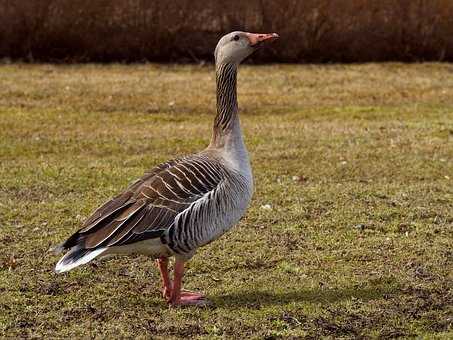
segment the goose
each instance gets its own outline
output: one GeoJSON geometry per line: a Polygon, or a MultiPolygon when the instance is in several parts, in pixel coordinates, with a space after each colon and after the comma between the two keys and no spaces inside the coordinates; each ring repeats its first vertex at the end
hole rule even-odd
{"type": "Polygon", "coordinates": [[[278,38],[277,33],[261,34],[237,31],[225,35],[219,41],[215,49],[217,112],[214,122],[211,140],[207,148],[198,153],[173,159],[151,169],[124,191],[98,208],[85,222],[81,229],[55,248],[59,252],[67,251],[54,267],[57,273],[65,272],[95,259],[118,254],[143,254],[155,259],[161,275],[163,296],[171,306],[186,305],[204,305],[209,301],[200,293],[182,290],[182,282],[185,265],[194,255],[197,249],[217,239],[235,225],[244,214],[252,198],[253,188],[252,172],[248,154],[243,138],[238,115],[237,90],[237,68],[242,61],[260,47],[278,38]],[[170,279],[168,264],[170,256],[175,258],[173,280],[170,279]]]}

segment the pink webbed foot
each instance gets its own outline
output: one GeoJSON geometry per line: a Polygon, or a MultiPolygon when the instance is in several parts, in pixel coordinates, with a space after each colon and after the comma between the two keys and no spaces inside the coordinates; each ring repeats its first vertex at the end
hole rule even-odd
{"type": "Polygon", "coordinates": [[[169,304],[174,307],[181,306],[186,306],[190,305],[195,306],[205,306],[209,304],[209,302],[202,294],[181,289],[182,283],[182,278],[184,274],[184,262],[177,259],[175,263],[174,278],[170,301],[169,299],[169,304]]]}
{"type": "Polygon", "coordinates": [[[177,306],[191,306],[189,305],[198,306],[206,306],[210,304],[209,300],[207,299],[206,298],[203,294],[186,290],[181,290],[180,294],[179,299],[173,299],[175,300],[170,302],[172,306],[176,307],[177,306]]]}

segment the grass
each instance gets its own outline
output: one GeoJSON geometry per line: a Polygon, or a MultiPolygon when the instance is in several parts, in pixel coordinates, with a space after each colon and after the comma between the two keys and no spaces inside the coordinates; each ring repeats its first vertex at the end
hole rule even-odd
{"type": "Polygon", "coordinates": [[[200,250],[191,262],[185,279],[186,288],[204,291],[213,302],[213,307],[169,309],[159,296],[159,275],[151,259],[121,257],[88,265],[62,276],[52,272],[58,258],[47,250],[76,230],[91,211],[156,163],[203,148],[209,141],[215,101],[212,67],[157,65],[73,65],[69,66],[12,64],[0,66],[0,269],[0,337],[225,337],[229,338],[266,337],[401,337],[453,338],[453,250],[453,64],[387,64],[308,66],[242,66],[239,77],[239,96],[243,127],[253,164],[256,190],[250,209],[239,225],[223,238],[200,250]]]}

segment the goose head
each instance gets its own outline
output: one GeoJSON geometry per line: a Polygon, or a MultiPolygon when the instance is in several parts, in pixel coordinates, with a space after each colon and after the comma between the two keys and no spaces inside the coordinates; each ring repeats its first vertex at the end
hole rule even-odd
{"type": "Polygon", "coordinates": [[[246,58],[259,48],[262,46],[279,38],[278,33],[262,34],[252,33],[237,31],[224,35],[219,41],[214,52],[216,64],[223,64],[230,63],[239,64],[246,58]]]}

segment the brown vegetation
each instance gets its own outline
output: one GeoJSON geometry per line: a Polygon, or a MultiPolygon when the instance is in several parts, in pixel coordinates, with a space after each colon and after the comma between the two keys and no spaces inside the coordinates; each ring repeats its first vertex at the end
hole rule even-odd
{"type": "Polygon", "coordinates": [[[278,0],[223,1],[179,0],[170,1],[144,0],[76,0],[71,1],[47,0],[32,1],[26,0],[0,0],[0,57],[29,60],[64,61],[198,61],[211,59],[213,47],[220,36],[230,30],[267,31],[277,31],[283,36],[279,43],[255,57],[255,61],[308,62],[339,62],[401,60],[405,61],[428,60],[453,60],[453,2],[449,0],[278,0]]]}

